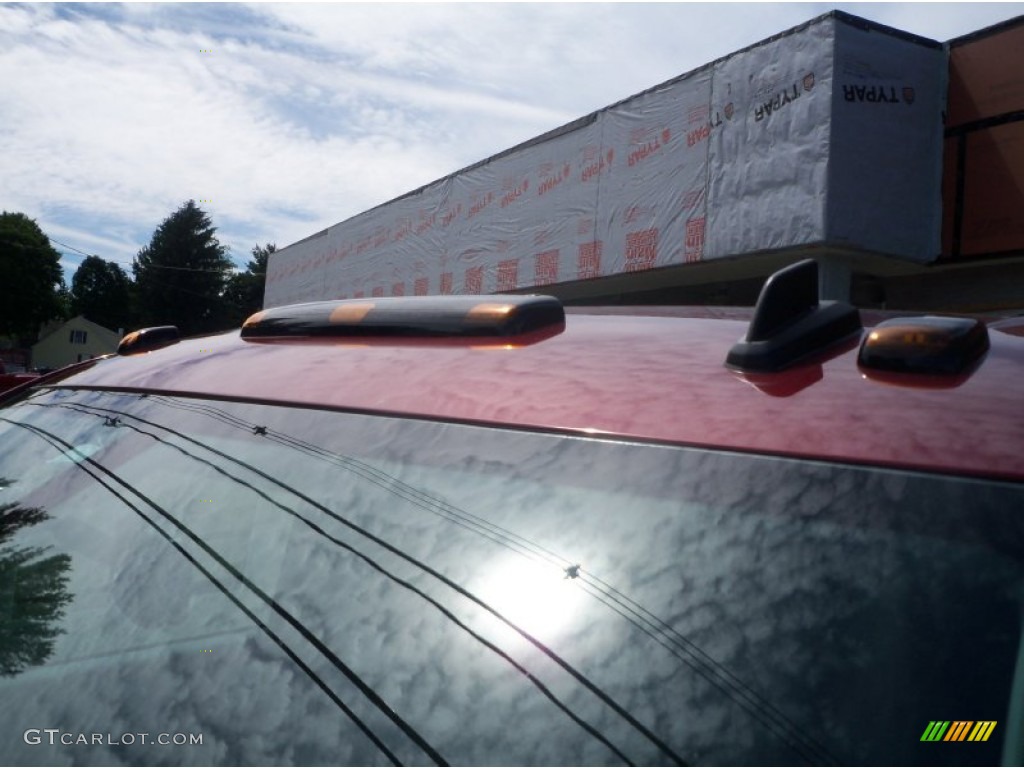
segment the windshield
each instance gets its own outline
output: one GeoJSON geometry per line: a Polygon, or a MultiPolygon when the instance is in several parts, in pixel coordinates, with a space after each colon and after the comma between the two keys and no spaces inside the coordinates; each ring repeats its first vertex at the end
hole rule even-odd
{"type": "Polygon", "coordinates": [[[355,764],[985,764],[1020,761],[1020,647],[1024,572],[1024,490],[1018,485],[742,454],[267,405],[54,389],[0,412],[0,745],[16,763],[355,764]]]}

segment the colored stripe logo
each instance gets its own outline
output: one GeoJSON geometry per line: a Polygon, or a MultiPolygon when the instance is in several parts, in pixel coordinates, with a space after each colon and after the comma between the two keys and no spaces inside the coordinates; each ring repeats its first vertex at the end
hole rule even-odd
{"type": "Polygon", "coordinates": [[[930,721],[920,740],[932,742],[936,741],[959,742],[967,741],[978,742],[988,741],[998,721],[930,721]]]}

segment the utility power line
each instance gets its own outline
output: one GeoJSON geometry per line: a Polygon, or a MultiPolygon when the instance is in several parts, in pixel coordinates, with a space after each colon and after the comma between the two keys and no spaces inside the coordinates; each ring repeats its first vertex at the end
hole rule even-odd
{"type": "MultiPolygon", "coordinates": [[[[210,273],[223,274],[224,270],[184,267],[179,267],[167,265],[155,264],[148,265],[153,268],[193,272],[205,272],[210,273]]],[[[48,236],[50,241],[67,249],[86,256],[95,256],[102,258],[97,254],[91,254],[57,240],[48,236]]],[[[104,259],[107,261],[126,266],[133,266],[133,262],[127,262],[115,259],[104,259]]],[[[242,272],[244,271],[236,268],[237,271],[242,272]]],[[[256,276],[263,276],[261,274],[256,276]]]]}

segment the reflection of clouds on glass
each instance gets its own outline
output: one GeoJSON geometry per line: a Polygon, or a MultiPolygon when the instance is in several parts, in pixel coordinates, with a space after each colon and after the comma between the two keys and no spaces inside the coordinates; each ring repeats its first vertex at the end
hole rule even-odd
{"type": "Polygon", "coordinates": [[[378,751],[353,729],[309,682],[264,639],[254,634],[246,641],[213,639],[213,654],[199,654],[199,643],[113,657],[56,668],[51,675],[25,676],[24,685],[6,687],[0,708],[5,724],[0,727],[6,743],[18,751],[19,763],[32,764],[83,762],[94,764],[130,765],[145,762],[196,764],[300,764],[336,761],[340,764],[387,764],[378,751]],[[68,731],[111,734],[175,732],[203,733],[203,746],[168,746],[148,751],[126,746],[24,746],[20,734],[27,727],[58,727],[68,731]]]}
{"type": "MultiPolygon", "coordinates": [[[[842,554],[800,545],[801,529],[792,527],[792,516],[822,516],[837,495],[844,502],[854,487],[849,477],[817,469],[806,477],[779,463],[763,462],[749,475],[737,476],[737,462],[718,460],[704,491],[687,487],[702,474],[692,467],[679,466],[679,452],[663,450],[663,462],[632,467],[640,473],[644,490],[671,498],[674,483],[678,499],[707,499],[707,506],[688,507],[695,520],[667,507],[660,512],[645,500],[606,496],[575,504],[542,486],[522,487],[496,472],[460,443],[463,461],[449,448],[462,472],[440,485],[465,508],[480,510],[480,499],[488,501],[486,517],[531,532],[531,537],[561,551],[578,551],[594,540],[607,565],[598,571],[646,604],[671,606],[666,615],[677,617],[699,645],[725,652],[725,662],[772,690],[773,683],[756,662],[758,649],[788,624],[804,627],[811,636],[824,624],[833,604],[861,601],[880,585],[847,579],[842,554]],[[807,572],[812,584],[800,588],[796,573],[773,584],[764,576],[792,558],[787,549],[800,553],[795,572],[807,572]],[[835,573],[832,593],[824,592],[812,575],[831,568],[835,573]],[[759,601],[777,609],[781,616],[749,614],[759,601]],[[559,547],[570,531],[580,531],[568,547],[559,547]],[[732,510],[715,501],[734,498],[732,510]],[[783,593],[787,598],[771,602],[772,593],[783,593]],[[634,512],[642,513],[644,526],[638,526],[634,512]],[[480,481],[490,471],[495,482],[480,481]]],[[[608,446],[603,457],[589,456],[581,466],[572,465],[571,456],[552,459],[569,441],[550,440],[551,455],[539,450],[534,438],[532,472],[547,466],[563,473],[568,465],[571,477],[622,477],[628,449],[608,446]]],[[[790,668],[793,679],[799,677],[801,660],[790,651],[797,640],[813,647],[813,640],[805,637],[774,646],[779,649],[775,675],[790,668]]],[[[441,562],[450,562],[445,553],[429,549],[438,538],[416,539],[441,562]]],[[[516,439],[503,435],[503,447],[516,454],[516,439]]],[[[463,553],[454,569],[462,573],[471,554],[463,553]]],[[[403,475],[412,484],[423,484],[415,471],[403,475]]],[[[720,710],[724,701],[720,690],[711,689],[720,710]]],[[[486,548],[479,543],[466,545],[467,553],[486,548]]],[[[722,734],[710,733],[712,746],[722,734]]],[[[845,634],[857,638],[857,627],[845,634]]],[[[523,471],[509,467],[508,475],[523,471]]]]}
{"type": "MultiPolygon", "coordinates": [[[[330,649],[448,759],[471,763],[622,763],[621,759],[558,707],[563,705],[638,763],[662,763],[668,757],[603,699],[606,695],[690,762],[820,761],[810,738],[827,739],[831,755],[846,762],[917,761],[918,722],[940,706],[982,706],[1005,693],[1005,658],[1014,659],[1019,598],[1007,585],[1019,581],[1020,521],[1007,513],[1007,496],[964,483],[752,457],[259,406],[204,404],[202,413],[174,407],[169,399],[79,393],[69,402],[138,414],[183,434],[136,422],[160,440],[121,426],[117,443],[94,455],[163,507],[330,649]],[[487,613],[488,605],[552,648],[569,670],[487,613]],[[953,664],[967,648],[987,652],[968,677],[953,664]],[[553,703],[515,665],[535,676],[559,703],[553,703]],[[470,591],[483,605],[443,583],[444,578],[470,591]],[[268,435],[253,435],[251,424],[267,425],[268,435]],[[576,579],[563,569],[581,563],[576,579]]],[[[45,538],[75,553],[69,636],[57,648],[60,664],[24,674],[26,688],[0,682],[0,736],[29,722],[98,723],[102,730],[170,728],[211,734],[184,762],[380,763],[385,757],[278,646],[145,522],[77,471],[40,493],[67,496],[45,538]],[[31,692],[38,695],[27,708],[12,707],[31,692]],[[202,643],[214,643],[214,654],[198,654],[202,643]]],[[[408,763],[425,757],[302,632],[168,522],[153,518],[408,763]]],[[[100,416],[35,408],[32,421],[84,441],[103,428],[100,416]]],[[[83,759],[132,763],[129,751],[102,750],[83,759]]],[[[65,762],[69,752],[40,752],[48,761],[65,762]]]]}
{"type": "MultiPolygon", "coordinates": [[[[182,599],[194,597],[194,590],[211,597],[212,589],[181,556],[153,537],[151,530],[113,497],[90,486],[97,499],[72,494],[79,501],[92,502],[62,513],[80,537],[73,545],[92,552],[110,534],[121,546],[107,564],[95,559],[76,575],[83,590],[81,609],[72,618],[61,663],[25,678],[29,688],[4,690],[6,724],[118,733],[163,730],[206,731],[206,747],[178,752],[173,759],[210,765],[229,743],[239,763],[279,762],[281,743],[300,744],[302,731],[307,731],[314,755],[327,748],[342,762],[377,763],[381,755],[358,734],[349,732],[344,740],[357,746],[349,748],[308,728],[288,708],[296,703],[276,678],[261,676],[255,660],[233,657],[230,643],[214,636],[215,653],[199,658],[197,646],[210,643],[207,624],[223,627],[226,619],[237,621],[237,611],[222,598],[205,613],[183,609],[182,599]],[[93,528],[86,519],[112,521],[111,525],[93,528]],[[238,690],[239,680],[251,682],[253,693],[238,690]],[[224,712],[224,723],[211,722],[210,713],[224,712]],[[234,689],[240,700],[225,700],[224,691],[234,689]],[[140,645],[144,640],[162,641],[159,647],[140,645]],[[208,702],[212,708],[201,713],[192,710],[208,702]],[[55,695],[42,695],[48,687],[55,695]]],[[[112,764],[139,762],[130,748],[89,747],[88,754],[63,748],[40,747],[25,754],[25,762],[66,763],[70,758],[112,764]]],[[[263,650],[268,660],[309,703],[299,708],[304,712],[329,709],[324,715],[337,718],[337,709],[323,706],[323,697],[272,647],[263,650]]],[[[13,731],[4,743],[23,744],[13,731]]],[[[344,738],[344,728],[331,731],[344,738]]]]}

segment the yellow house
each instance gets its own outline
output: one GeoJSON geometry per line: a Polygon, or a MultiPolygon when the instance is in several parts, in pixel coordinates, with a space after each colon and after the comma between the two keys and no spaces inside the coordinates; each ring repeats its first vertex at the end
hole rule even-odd
{"type": "Polygon", "coordinates": [[[38,342],[31,347],[31,365],[35,368],[58,368],[72,363],[115,352],[122,335],[97,324],[80,315],[62,323],[44,326],[38,342]]]}

